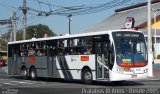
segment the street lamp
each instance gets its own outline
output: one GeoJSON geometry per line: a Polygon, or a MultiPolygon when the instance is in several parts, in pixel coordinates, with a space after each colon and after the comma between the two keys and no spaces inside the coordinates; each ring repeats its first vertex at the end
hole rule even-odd
{"type": "Polygon", "coordinates": [[[152,45],[152,39],[151,26],[151,0],[147,0],[148,2],[147,3],[148,9],[147,7],[148,10],[148,14],[147,12],[148,16],[148,25],[147,23],[148,27],[148,77],[153,77],[153,64],[152,66],[153,58],[152,45]]]}
{"type": "Polygon", "coordinates": [[[70,14],[67,16],[68,20],[69,30],[69,36],[71,33],[70,26],[72,19],[71,21],[72,14],[70,14]]]}

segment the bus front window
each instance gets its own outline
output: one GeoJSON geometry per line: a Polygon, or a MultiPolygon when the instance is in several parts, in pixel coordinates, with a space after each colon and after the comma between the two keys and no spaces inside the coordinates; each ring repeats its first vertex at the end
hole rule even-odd
{"type": "Polygon", "coordinates": [[[134,33],[128,32],[128,35],[125,31],[125,33],[120,32],[122,33],[114,34],[115,33],[114,31],[113,36],[115,45],[116,53],[116,61],[119,66],[126,67],[141,67],[146,65],[147,63],[147,51],[145,41],[143,35],[144,34],[138,33],[134,33]]]}

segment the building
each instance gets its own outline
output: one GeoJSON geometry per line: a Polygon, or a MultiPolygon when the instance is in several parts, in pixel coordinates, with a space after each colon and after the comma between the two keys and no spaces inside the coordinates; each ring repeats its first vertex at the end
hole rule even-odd
{"type": "MultiPolygon", "coordinates": [[[[114,14],[111,16],[107,18],[98,24],[84,31],[85,32],[92,32],[99,31],[110,30],[124,28],[124,24],[126,20],[127,17],[133,17],[135,20],[135,27],[138,27],[139,30],[144,32],[145,38],[146,36],[146,42],[147,40],[147,33],[148,35],[147,30],[148,32],[147,27],[147,18],[148,20],[147,11],[147,2],[143,2],[145,3],[141,3],[134,5],[118,9],[116,9],[114,14]]],[[[151,13],[153,14],[151,14],[152,20],[152,26],[151,26],[152,28],[153,43],[154,45],[156,39],[156,44],[158,44],[160,45],[160,0],[155,0],[153,1],[152,2],[152,9],[151,13]]],[[[155,53],[155,57],[157,57],[157,55],[160,55],[160,50],[159,50],[154,47],[154,50],[157,50],[153,52],[157,52],[159,53],[155,53]]],[[[160,46],[158,47],[160,48],[160,46]]]]}

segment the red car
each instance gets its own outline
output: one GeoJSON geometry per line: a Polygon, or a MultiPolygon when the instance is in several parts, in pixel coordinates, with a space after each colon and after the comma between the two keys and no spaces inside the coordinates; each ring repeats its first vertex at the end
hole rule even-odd
{"type": "Polygon", "coordinates": [[[5,66],[5,61],[4,60],[0,60],[0,67],[5,66]]]}

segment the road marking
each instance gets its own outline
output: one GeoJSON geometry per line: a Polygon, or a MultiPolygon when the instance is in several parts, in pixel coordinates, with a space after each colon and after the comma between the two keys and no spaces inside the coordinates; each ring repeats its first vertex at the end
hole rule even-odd
{"type": "Polygon", "coordinates": [[[18,84],[8,83],[4,83],[2,84],[9,85],[16,85],[18,84]]]}
{"type": "Polygon", "coordinates": [[[33,84],[33,83],[20,81],[9,81],[12,82],[22,84],[33,84]]]}

